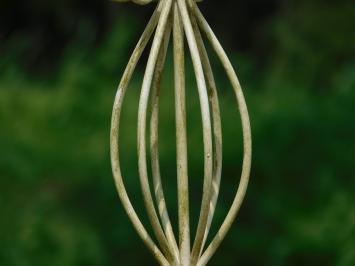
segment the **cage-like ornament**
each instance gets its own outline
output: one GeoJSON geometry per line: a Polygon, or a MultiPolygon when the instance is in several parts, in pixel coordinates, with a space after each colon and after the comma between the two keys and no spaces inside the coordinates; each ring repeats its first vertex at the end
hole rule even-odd
{"type": "MultiPolygon", "coordinates": [[[[137,232],[159,263],[161,265],[201,266],[206,265],[219,246],[229,230],[239,210],[246,192],[249,180],[251,161],[251,132],[248,112],[242,90],[232,65],[218,40],[197,6],[197,0],[159,0],[155,10],[129,61],[119,85],[113,108],[111,131],[111,161],[116,185],[122,203],[137,232]],[[216,86],[207,52],[200,31],[204,33],[222,64],[232,85],[240,114],[243,133],[244,152],[241,177],[233,203],[217,234],[205,249],[207,238],[211,225],[220,188],[222,165],[222,140],[221,119],[216,86]],[[154,233],[159,245],[155,244],[136,213],[127,194],[122,177],[119,159],[119,130],[121,110],[125,93],[136,66],[145,48],[154,32],[155,32],[146,68],[139,102],[138,119],[138,161],[140,181],[145,205],[154,233]],[[171,33],[173,41],[175,92],[175,107],[178,197],[178,217],[179,237],[176,241],[166,206],[160,173],[158,146],[158,118],[160,83],[166,57],[167,49],[171,33]],[[202,201],[198,224],[193,244],[190,244],[189,205],[186,118],[185,95],[184,40],[185,34],[189,47],[197,83],[202,119],[204,154],[204,177],[202,201]],[[158,208],[158,213],[156,210],[148,179],[146,142],[146,130],[148,102],[151,96],[150,149],[154,190],[158,208]]],[[[148,4],[154,0],[131,0],[139,4],[148,4]]],[[[130,0],[115,0],[125,2],[130,0]]]]}

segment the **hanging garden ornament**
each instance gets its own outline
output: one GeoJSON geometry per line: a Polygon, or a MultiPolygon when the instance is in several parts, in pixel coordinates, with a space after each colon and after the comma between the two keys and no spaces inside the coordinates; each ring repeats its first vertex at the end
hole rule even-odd
{"type": "MultiPolygon", "coordinates": [[[[195,0],[160,0],[129,61],[119,85],[113,108],[111,134],[111,160],[115,181],[120,198],[127,213],[137,232],[159,263],[161,265],[187,266],[206,265],[219,246],[229,230],[241,206],[248,185],[251,162],[251,134],[250,123],[247,108],[241,87],[232,65],[218,40],[198,8],[195,0]],[[215,82],[207,52],[202,39],[201,32],[205,35],[222,64],[232,85],[240,114],[243,133],[244,151],[242,171],[236,194],[232,205],[217,234],[207,246],[206,240],[210,229],[220,188],[222,161],[222,138],[220,113],[215,82]],[[141,90],[138,114],[138,161],[140,182],[146,209],[158,244],[153,241],[139,218],[132,205],[125,188],[120,167],[119,156],[119,132],[120,118],[124,96],[136,66],[154,32],[154,35],[141,90]],[[160,81],[165,62],[167,50],[171,35],[173,41],[175,93],[176,145],[177,158],[178,218],[179,238],[175,237],[166,206],[160,172],[158,148],[158,120],[160,81]],[[185,96],[184,41],[185,35],[191,56],[197,83],[202,119],[204,154],[204,176],[202,200],[197,228],[194,238],[190,241],[190,228],[187,149],[186,118],[185,96]],[[150,149],[153,181],[158,210],[156,210],[148,178],[146,139],[147,110],[150,96],[152,109],[150,121],[150,149]]],[[[152,0],[131,0],[142,5],[152,2],[152,0]]],[[[116,0],[122,2],[127,2],[130,0],[116,0]]]]}

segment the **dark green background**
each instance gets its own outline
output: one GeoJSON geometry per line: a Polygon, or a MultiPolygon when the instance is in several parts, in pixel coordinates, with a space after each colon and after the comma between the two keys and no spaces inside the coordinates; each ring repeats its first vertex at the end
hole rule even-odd
{"type": "MultiPolygon", "coordinates": [[[[117,4],[107,1],[50,1],[38,0],[24,1],[0,0],[0,266],[155,265],[154,261],[134,231],[119,202],[111,173],[109,154],[110,114],[117,85],[129,56],[155,5],[143,7],[127,4],[117,4]]],[[[257,1],[205,0],[200,6],[230,57],[242,83],[250,112],[253,134],[253,161],[250,187],[236,223],[209,265],[252,265],[355,266],[355,151],[355,34],[355,6],[352,1],[290,0],[257,1]]],[[[241,170],[242,148],[240,125],[235,101],[229,84],[214,54],[210,51],[218,85],[224,133],[224,151],[222,189],[213,229],[215,233],[231,203],[241,170]]],[[[137,70],[126,98],[122,123],[122,168],[128,189],[139,214],[147,221],[138,184],[136,149],[137,104],[147,52],[137,70]]],[[[175,140],[171,55],[170,50],[162,91],[160,148],[163,178],[171,215],[176,221],[175,140]]],[[[202,184],[202,148],[199,106],[191,63],[187,59],[189,162],[193,229],[196,225],[202,184]]]]}

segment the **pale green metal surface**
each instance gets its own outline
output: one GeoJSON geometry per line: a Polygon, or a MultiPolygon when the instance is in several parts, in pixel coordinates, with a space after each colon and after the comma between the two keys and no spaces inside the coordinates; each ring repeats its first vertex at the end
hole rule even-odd
{"type": "MultiPolygon", "coordinates": [[[[249,180],[252,150],[250,122],[246,104],[240,84],[232,65],[219,42],[198,8],[194,0],[159,0],[157,7],[134,51],[124,73],[116,95],[113,109],[111,131],[111,160],[113,172],[118,192],[123,205],[137,232],[157,260],[160,265],[202,266],[206,265],[217,249],[233,224],[245,195],[249,180]],[[207,52],[200,32],[203,32],[215,51],[223,66],[232,85],[236,98],[240,114],[243,131],[244,155],[241,177],[233,203],[217,234],[204,250],[213,218],[219,194],[222,168],[222,135],[220,111],[218,101],[217,89],[207,52]],[[138,113],[138,159],[140,182],[145,205],[158,245],[151,239],[136,213],[128,197],[121,174],[119,159],[119,129],[120,117],[124,96],[135,68],[142,54],[154,31],[155,32],[143,80],[138,113]],[[179,238],[175,238],[165,201],[159,162],[158,140],[159,102],[160,83],[166,57],[167,49],[171,34],[173,38],[175,89],[175,104],[177,159],[178,211],[179,238]],[[204,179],[202,201],[197,230],[192,243],[190,237],[189,192],[186,122],[185,89],[184,50],[184,37],[186,37],[192,60],[196,78],[202,118],[204,152],[204,179]],[[157,212],[148,179],[146,144],[146,135],[148,104],[150,96],[152,111],[150,121],[150,148],[154,193],[158,208],[157,212]]],[[[154,1],[152,0],[114,0],[120,2],[132,2],[143,5],[154,1]]]]}

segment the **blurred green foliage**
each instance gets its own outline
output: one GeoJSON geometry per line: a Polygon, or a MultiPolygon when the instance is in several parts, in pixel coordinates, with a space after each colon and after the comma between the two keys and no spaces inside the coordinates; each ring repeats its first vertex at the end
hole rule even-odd
{"type": "MultiPolygon", "coordinates": [[[[355,208],[354,204],[355,130],[355,46],[353,5],[349,0],[333,4],[323,1],[301,1],[296,5],[290,5],[281,13],[274,16],[265,27],[265,31],[272,44],[266,55],[266,63],[261,67],[250,54],[229,53],[243,85],[252,121],[254,149],[251,183],[246,200],[235,225],[210,265],[325,265],[355,266],[355,208]]],[[[6,44],[6,50],[0,60],[0,266],[44,265],[154,265],[154,261],[134,232],[118,200],[110,168],[109,149],[110,115],[117,83],[132,50],[132,41],[140,30],[132,18],[122,17],[103,43],[94,48],[78,40],[68,46],[54,74],[44,78],[34,77],[16,64],[26,47],[26,40],[12,38],[6,44]]],[[[224,131],[224,165],[222,189],[214,226],[215,231],[229,207],[237,184],[241,166],[242,150],[240,127],[236,105],[223,71],[217,65],[216,72],[224,131]]],[[[138,97],[144,68],[142,63],[138,68],[125,102],[121,133],[122,137],[122,166],[128,189],[139,213],[145,215],[139,189],[136,156],[136,121],[138,97]]],[[[170,54],[163,84],[160,129],[161,161],[171,215],[176,218],[174,112],[172,108],[172,59],[170,54]]],[[[189,153],[192,207],[196,218],[200,200],[202,170],[202,146],[197,97],[191,64],[187,61],[189,153]]],[[[219,64],[212,55],[214,66],[219,64]]]]}

